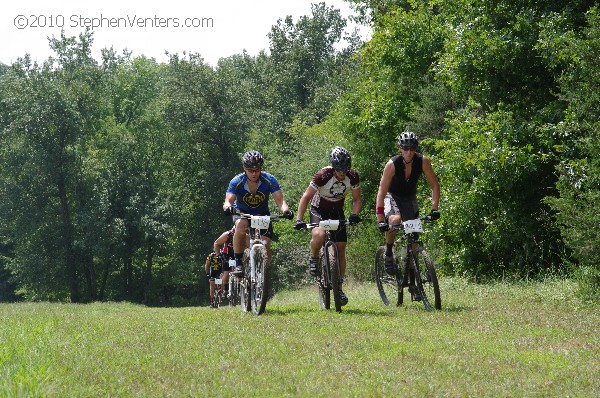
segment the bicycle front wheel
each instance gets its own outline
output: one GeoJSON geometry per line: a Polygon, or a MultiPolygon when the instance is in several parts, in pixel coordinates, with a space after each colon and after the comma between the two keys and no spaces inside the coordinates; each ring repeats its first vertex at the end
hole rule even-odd
{"type": "Polygon", "coordinates": [[[243,312],[249,312],[251,309],[251,301],[250,297],[251,285],[250,270],[249,253],[249,249],[245,249],[243,257],[244,273],[240,277],[241,279],[239,287],[240,298],[240,302],[243,312]]]}
{"type": "Polygon", "coordinates": [[[268,257],[266,247],[260,244],[254,246],[251,252],[253,257],[254,267],[252,268],[251,283],[251,306],[254,314],[259,315],[264,312],[266,304],[268,292],[268,257]]]}
{"type": "Polygon", "coordinates": [[[427,310],[431,311],[434,309],[441,310],[441,297],[439,285],[435,268],[433,262],[427,252],[422,246],[412,251],[411,261],[413,264],[416,271],[415,276],[415,282],[417,290],[420,294],[424,305],[427,310]]]}
{"type": "MultiPolygon", "coordinates": [[[[393,305],[397,306],[401,304],[400,297],[401,292],[400,281],[396,275],[390,275],[386,273],[384,259],[386,248],[385,246],[381,246],[376,250],[374,273],[375,279],[380,296],[385,305],[393,305]]],[[[396,257],[394,252],[394,254],[394,260],[396,257]]]]}
{"type": "MultiPolygon", "coordinates": [[[[317,283],[319,294],[320,303],[322,309],[330,309],[330,296],[331,286],[330,282],[329,273],[326,266],[325,257],[325,251],[321,250],[318,266],[318,274],[317,283]]],[[[334,255],[334,253],[330,253],[330,257],[334,255]]]]}
{"type": "Polygon", "coordinates": [[[326,243],[324,248],[325,258],[325,267],[329,275],[329,283],[331,287],[331,292],[333,296],[334,300],[335,308],[337,312],[341,312],[342,308],[340,295],[339,290],[339,260],[337,247],[335,243],[330,241],[326,243]]]}

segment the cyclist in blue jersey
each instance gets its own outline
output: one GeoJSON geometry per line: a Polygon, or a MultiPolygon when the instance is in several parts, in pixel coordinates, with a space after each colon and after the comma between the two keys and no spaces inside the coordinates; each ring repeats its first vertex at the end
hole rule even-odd
{"type": "Polygon", "coordinates": [[[440,186],[436,175],[432,167],[430,159],[416,151],[418,144],[418,137],[412,132],[402,132],[398,138],[398,145],[401,153],[391,158],[384,167],[376,199],[376,215],[380,231],[385,233],[386,239],[386,249],[384,261],[387,274],[395,274],[395,269],[393,262],[393,245],[395,238],[395,230],[389,230],[389,224],[399,224],[403,221],[411,220],[419,217],[419,209],[417,201],[417,186],[420,178],[423,174],[432,190],[431,202],[432,209],[428,216],[434,220],[440,217],[438,209],[440,194],[440,186]]]}
{"type": "MultiPolygon", "coordinates": [[[[231,180],[227,189],[223,208],[225,215],[232,215],[234,207],[241,212],[256,215],[270,215],[268,199],[272,196],[283,217],[293,219],[293,213],[289,208],[277,179],[272,175],[263,171],[264,159],[260,152],[253,150],[245,153],[242,158],[242,163],[244,172],[237,175],[231,180]]],[[[242,260],[244,251],[248,244],[248,219],[240,218],[233,215],[236,228],[233,240],[234,255],[236,262],[235,273],[243,272],[242,260]]],[[[270,261],[272,255],[270,244],[273,233],[272,225],[267,229],[261,231],[261,236],[266,242],[267,253],[270,261]]]]}

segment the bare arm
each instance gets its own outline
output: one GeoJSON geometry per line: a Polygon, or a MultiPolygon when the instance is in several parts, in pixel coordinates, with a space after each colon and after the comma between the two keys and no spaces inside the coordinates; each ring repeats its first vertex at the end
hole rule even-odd
{"type": "Polygon", "coordinates": [[[284,198],[283,192],[282,190],[278,190],[272,194],[274,200],[278,207],[282,213],[288,210],[289,208],[284,198]]]}
{"type": "Polygon", "coordinates": [[[214,252],[219,255],[220,249],[227,241],[228,235],[229,235],[229,231],[224,231],[214,242],[214,252]]]}
{"type": "MultiPolygon", "coordinates": [[[[392,179],[395,174],[395,166],[391,160],[387,162],[384,168],[380,182],[376,200],[376,208],[384,208],[384,199],[389,189],[392,179]]],[[[384,214],[376,214],[378,222],[384,222],[384,214]]]]}
{"type": "Polygon", "coordinates": [[[223,204],[223,208],[232,207],[236,198],[236,195],[232,193],[226,193],[225,200],[223,204]]]}
{"type": "Polygon", "coordinates": [[[305,191],[301,198],[298,207],[296,220],[303,220],[305,212],[306,212],[308,205],[314,196],[317,191],[316,189],[309,185],[305,191]]]}
{"type": "Polygon", "coordinates": [[[432,210],[438,210],[439,201],[440,197],[440,187],[439,182],[435,173],[433,169],[430,161],[427,157],[423,157],[423,171],[428,182],[432,189],[432,210]]]}
{"type": "Polygon", "coordinates": [[[362,208],[362,198],[361,191],[360,187],[356,187],[358,188],[352,189],[352,214],[359,214],[362,208]]]}

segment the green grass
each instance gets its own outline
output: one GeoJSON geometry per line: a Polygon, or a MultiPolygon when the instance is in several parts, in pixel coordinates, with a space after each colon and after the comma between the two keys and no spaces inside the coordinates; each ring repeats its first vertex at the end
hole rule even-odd
{"type": "Polygon", "coordinates": [[[349,285],[345,290],[351,301],[341,314],[319,309],[317,292],[313,287],[278,293],[267,305],[266,312],[259,317],[241,312],[240,308],[150,308],[124,303],[101,303],[85,305],[45,303],[0,304],[0,397],[103,397],[158,396],[162,397],[249,396],[364,397],[394,396],[503,397],[600,397],[600,312],[597,305],[583,304],[576,298],[574,283],[555,280],[542,283],[474,285],[459,279],[443,278],[443,311],[429,313],[417,302],[399,308],[383,306],[373,284],[349,285]]]}

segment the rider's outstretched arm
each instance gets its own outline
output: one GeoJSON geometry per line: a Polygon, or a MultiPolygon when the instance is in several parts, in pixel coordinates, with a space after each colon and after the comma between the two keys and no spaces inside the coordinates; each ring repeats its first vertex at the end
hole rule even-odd
{"type": "Polygon", "coordinates": [[[438,210],[440,195],[440,185],[436,175],[432,167],[431,162],[427,157],[423,157],[423,171],[428,182],[432,189],[432,210],[438,210]]]}

